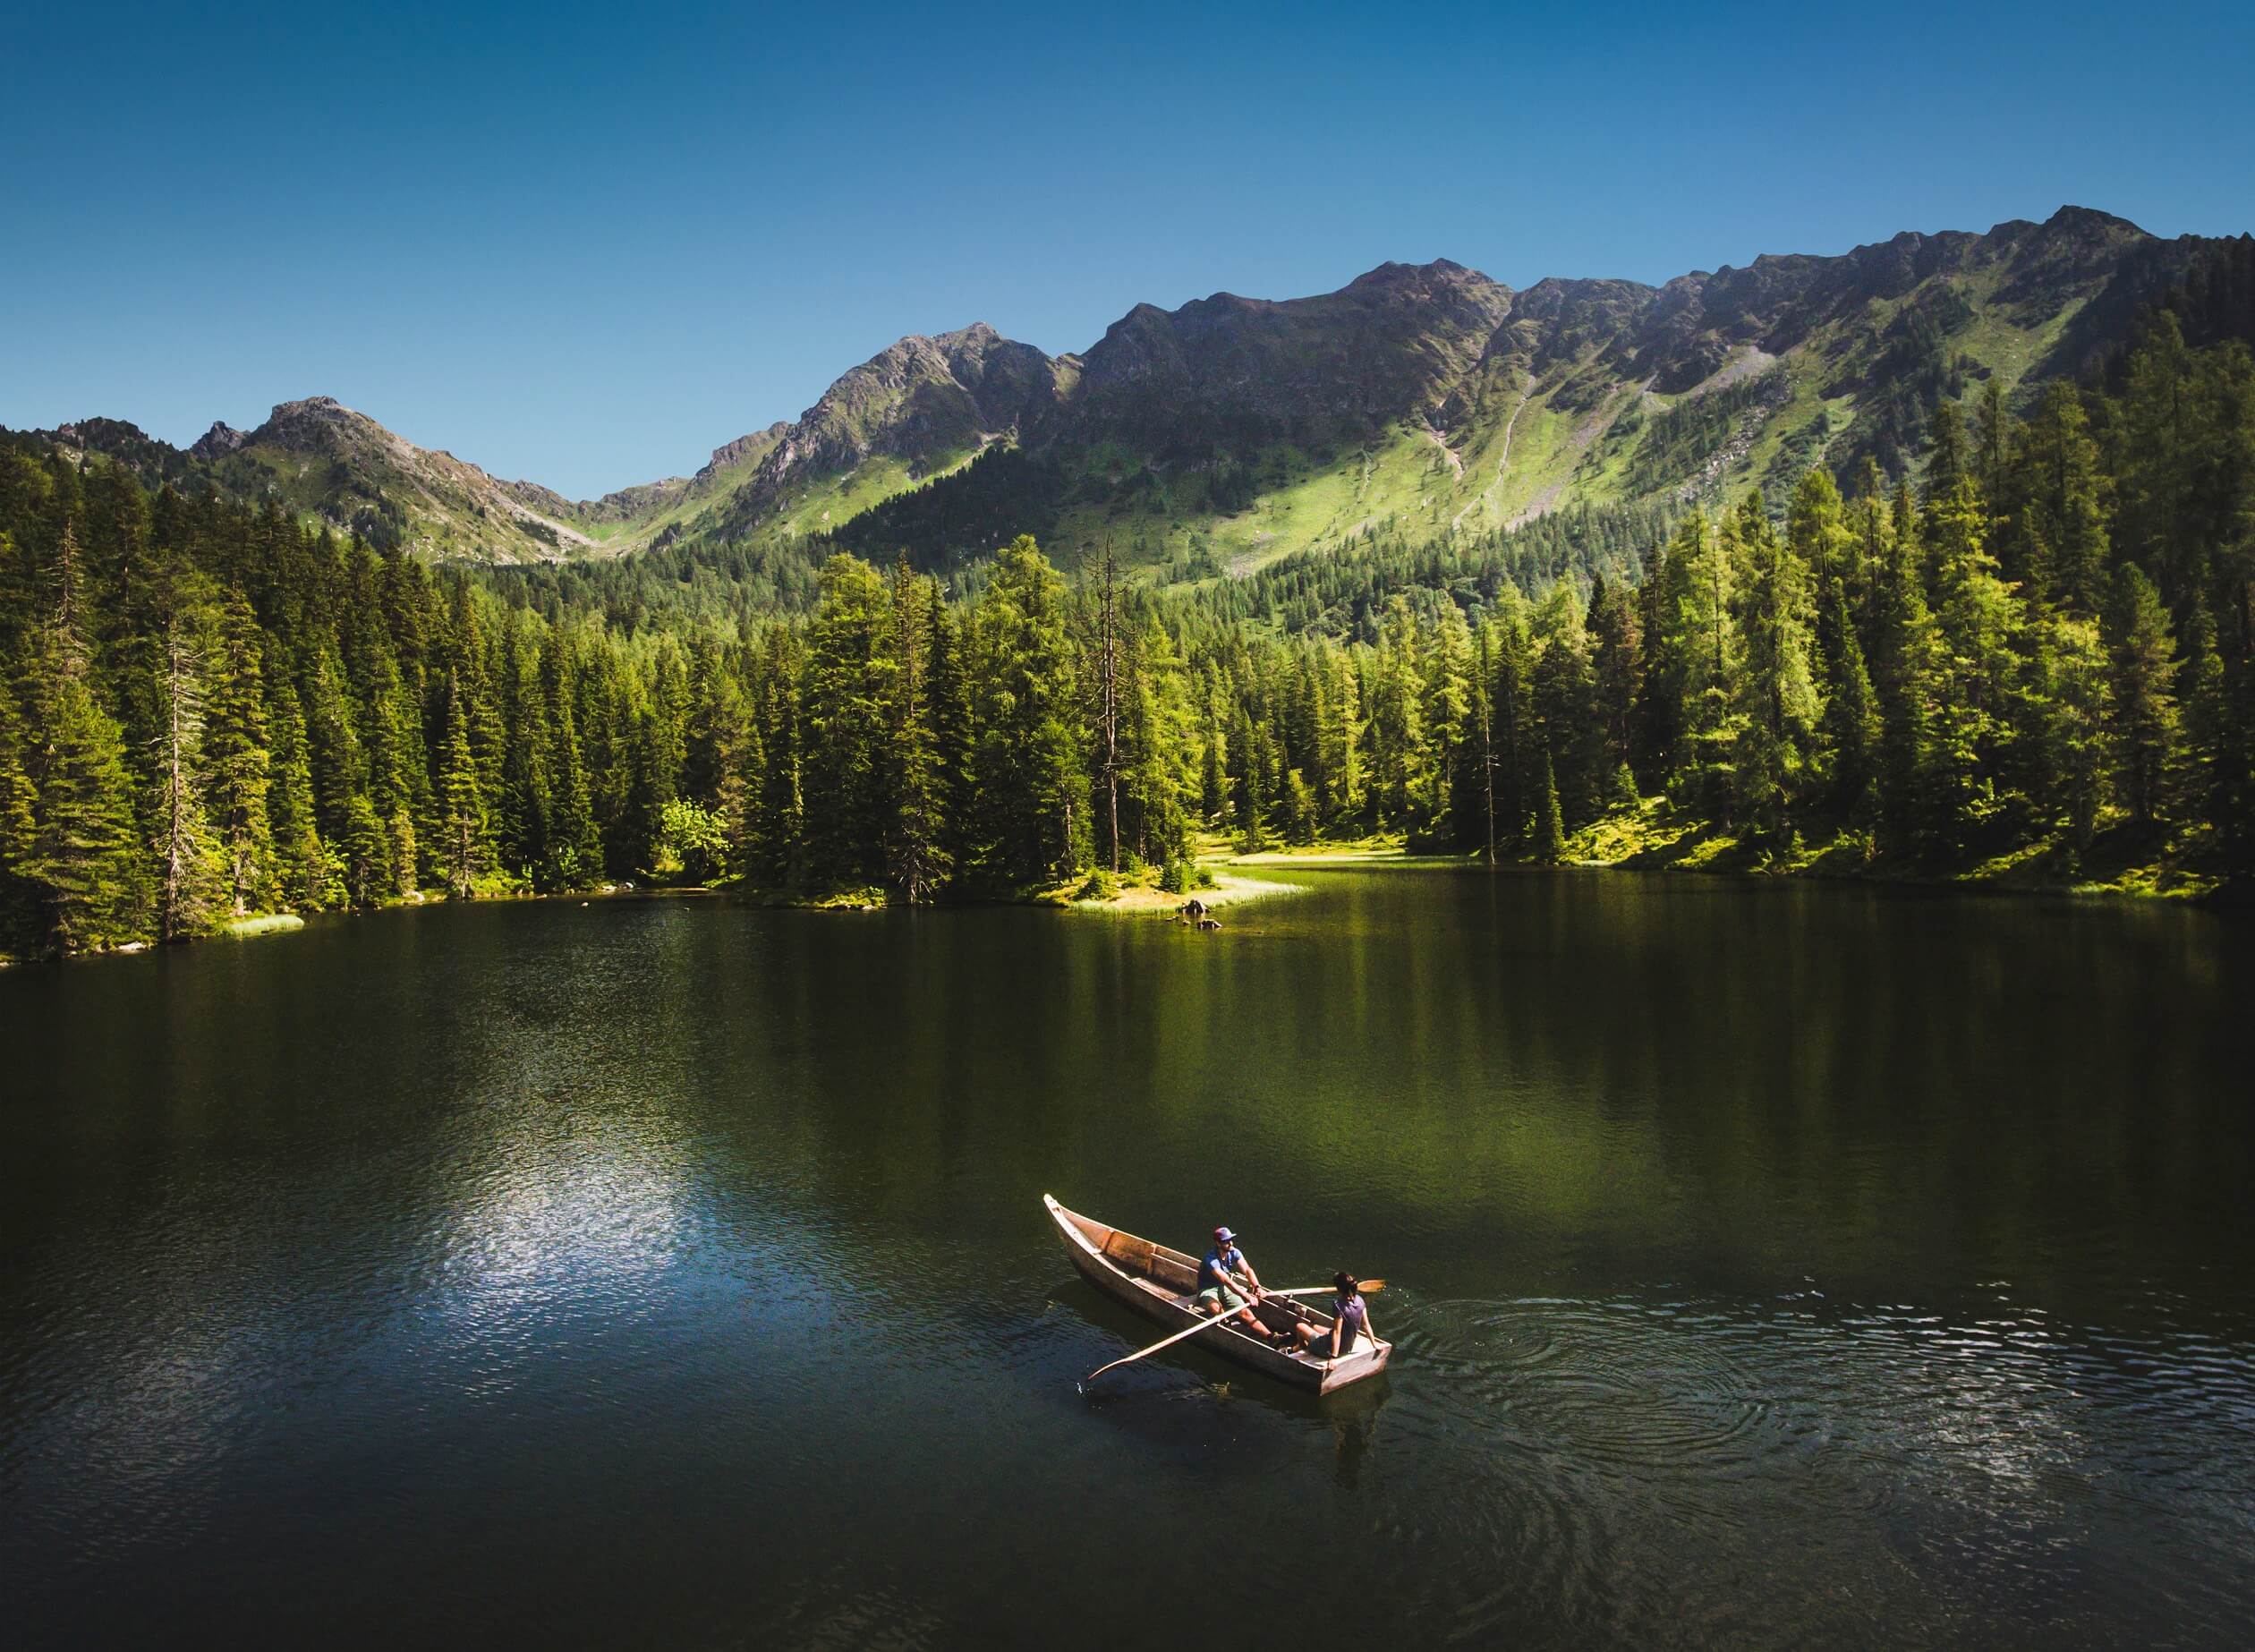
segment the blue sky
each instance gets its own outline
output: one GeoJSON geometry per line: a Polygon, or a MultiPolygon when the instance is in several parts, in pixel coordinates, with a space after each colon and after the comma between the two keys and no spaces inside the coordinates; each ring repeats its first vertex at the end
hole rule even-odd
{"type": "Polygon", "coordinates": [[[2255,23],[2243,5],[1869,5],[1826,18],[1806,5],[1434,6],[625,8],[464,4],[443,6],[19,7],[0,35],[0,425],[35,426],[103,413],[184,443],[217,418],[248,428],[282,398],[331,393],[416,441],[581,497],[697,466],[714,445],[804,408],[835,375],[901,336],[984,321],[1054,352],[1085,347],[1135,302],[1173,305],[1221,289],[1276,298],[1334,288],[1380,260],[1451,257],[1519,286],[1549,274],[1662,278],[1774,251],[1835,252],[1902,229],[1979,228],[2075,202],[2120,213],[2162,234],[2255,229],[2255,23]]]}

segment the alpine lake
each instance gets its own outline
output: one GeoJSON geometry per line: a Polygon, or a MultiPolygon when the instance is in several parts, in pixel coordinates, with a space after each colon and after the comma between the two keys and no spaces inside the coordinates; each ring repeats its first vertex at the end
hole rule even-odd
{"type": "Polygon", "coordinates": [[[1145,915],[1006,908],[833,914],[669,898],[402,910],[270,938],[0,974],[0,1636],[12,1647],[298,1646],[907,1647],[2245,1645],[2255,1589],[2255,923],[2157,903],[1995,898],[1666,874],[1364,870],[1286,872],[1303,890],[1229,908],[1216,934],[1145,915]],[[1226,1222],[1272,1288],[1383,1275],[1371,1318],[1397,1348],[1388,1373],[1319,1401],[1186,1346],[1079,1387],[1081,1377],[1161,1334],[1078,1280],[1040,1196],[1194,1253],[1226,1222]]]}

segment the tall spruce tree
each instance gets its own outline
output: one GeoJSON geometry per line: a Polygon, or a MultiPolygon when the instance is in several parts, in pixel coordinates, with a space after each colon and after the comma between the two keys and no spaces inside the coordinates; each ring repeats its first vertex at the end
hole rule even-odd
{"type": "Polygon", "coordinates": [[[952,869],[946,845],[945,785],[931,696],[930,609],[939,602],[939,592],[914,573],[904,552],[891,578],[891,653],[896,664],[889,713],[888,788],[893,812],[884,842],[888,880],[911,905],[929,902],[946,883],[952,869]]]}
{"type": "Polygon", "coordinates": [[[1536,842],[1536,857],[1544,864],[1557,864],[1565,858],[1565,838],[1561,807],[1552,756],[1545,746],[1542,757],[1542,775],[1536,842]]]}
{"type": "Polygon", "coordinates": [[[1714,526],[1696,510],[1681,526],[1669,551],[1668,564],[1674,586],[1673,609],[1663,618],[1667,629],[1660,679],[1663,692],[1674,694],[1680,707],[1673,720],[1681,731],[1668,788],[1678,807],[1695,817],[1730,822],[1735,794],[1733,766],[1739,727],[1733,695],[1743,648],[1734,617],[1740,571],[1736,526],[1730,517],[1714,526]]]}
{"type": "Polygon", "coordinates": [[[925,697],[932,738],[935,770],[935,804],[940,818],[939,852],[945,863],[947,880],[951,888],[978,859],[974,759],[974,734],[963,635],[957,619],[935,592],[928,611],[925,697]]]}
{"type": "Polygon", "coordinates": [[[2160,818],[2166,805],[2178,722],[2174,683],[2177,662],[2174,637],[2157,590],[2134,562],[2117,569],[2107,619],[2115,759],[2120,795],[2134,823],[2149,825],[2160,818]]]}
{"type": "Polygon", "coordinates": [[[1063,583],[1031,536],[1020,536],[999,555],[977,609],[973,703],[979,747],[982,879],[992,890],[1017,888],[1070,875],[1088,861],[1091,839],[1080,745],[1071,720],[1074,675],[1065,624],[1063,583]]]}
{"type": "Polygon", "coordinates": [[[1580,603],[1570,584],[1556,585],[1536,613],[1535,626],[1536,647],[1532,685],[1533,706],[1567,829],[1578,829],[1601,813],[1608,777],[1603,736],[1604,723],[1589,639],[1580,603]]]}
{"type": "Polygon", "coordinates": [[[893,603],[877,570],[857,558],[839,552],[826,562],[821,574],[821,601],[809,626],[803,691],[805,742],[801,759],[807,869],[818,888],[839,888],[876,883],[886,876],[885,840],[896,811],[889,791],[888,726],[899,665],[895,653],[893,603]]]}
{"type": "Polygon", "coordinates": [[[1884,738],[1878,695],[1868,669],[1858,630],[1850,616],[1844,582],[1834,578],[1825,608],[1832,617],[1827,630],[1834,640],[1824,659],[1825,677],[1820,737],[1831,806],[1845,822],[1866,829],[1876,820],[1884,738]]]}
{"type": "Polygon", "coordinates": [[[1596,706],[1603,731],[1601,759],[1610,790],[1621,791],[1620,772],[1632,767],[1636,751],[1636,708],[1642,693],[1644,657],[1638,606],[1627,586],[1600,575],[1595,580],[1586,625],[1591,640],[1596,706]]]}
{"type": "Polygon", "coordinates": [[[225,864],[206,817],[200,767],[205,724],[204,668],[201,645],[191,633],[189,617],[176,609],[166,617],[157,661],[161,721],[157,739],[154,846],[157,856],[156,924],[157,939],[168,942],[188,938],[207,927],[225,897],[225,864]]]}
{"type": "Polygon", "coordinates": [[[276,852],[268,800],[272,782],[260,633],[251,607],[239,588],[227,593],[218,609],[200,754],[208,812],[226,870],[227,906],[236,917],[263,909],[277,897],[276,852]]]}
{"type": "Polygon", "coordinates": [[[1752,833],[1774,844],[1783,844],[1791,833],[1794,811],[1804,796],[1818,707],[1810,663],[1814,617],[1808,569],[1771,524],[1758,492],[1749,496],[1737,515],[1738,541],[1742,549],[1744,582],[1738,609],[1744,653],[1735,696],[1737,735],[1732,763],[1738,813],[1752,833]]]}
{"type": "Polygon", "coordinates": [[[32,795],[30,830],[18,874],[28,883],[39,914],[38,928],[47,944],[61,952],[91,949],[137,939],[143,932],[147,885],[120,726],[98,700],[90,685],[85,639],[75,627],[84,610],[75,598],[59,602],[44,633],[35,640],[19,697],[31,731],[24,768],[32,795]]]}
{"type": "Polygon", "coordinates": [[[489,825],[481,778],[471,735],[472,715],[458,677],[450,677],[447,686],[438,785],[440,829],[439,865],[450,896],[459,900],[473,898],[477,879],[486,868],[489,842],[489,825]]]}

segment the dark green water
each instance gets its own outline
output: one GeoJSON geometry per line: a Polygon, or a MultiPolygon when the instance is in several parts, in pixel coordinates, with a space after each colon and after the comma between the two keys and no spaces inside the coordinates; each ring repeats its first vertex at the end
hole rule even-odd
{"type": "Polygon", "coordinates": [[[1348,1640],[1726,1645],[2243,1643],[2255,1601],[2255,925],[2191,912],[1621,876],[1329,873],[1202,937],[1153,920],[1018,911],[818,915],[682,901],[408,911],[254,942],[0,975],[0,1600],[11,1646],[171,1644],[220,1627],[240,1644],[1247,1646],[1339,1618],[1348,1640]],[[1317,1403],[1195,1355],[1120,1371],[1084,1399],[1075,1379],[1153,1335],[1076,1282],[1038,1205],[1041,1193],[1185,1248],[1226,1220],[1272,1284],[1315,1282],[1341,1263],[1393,1282],[1372,1308],[1399,1352],[1380,1383],[1317,1403]]]}

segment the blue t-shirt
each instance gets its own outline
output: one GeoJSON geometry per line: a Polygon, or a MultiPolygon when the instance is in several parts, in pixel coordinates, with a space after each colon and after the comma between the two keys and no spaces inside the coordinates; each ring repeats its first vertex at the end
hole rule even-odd
{"type": "Polygon", "coordinates": [[[1198,1290],[1217,1287],[1235,1289],[1234,1283],[1227,1276],[1230,1273],[1242,1271],[1246,1265],[1241,1252],[1233,1246],[1224,1249],[1217,1246],[1210,1249],[1201,1263],[1198,1280],[1198,1290]]]}
{"type": "Polygon", "coordinates": [[[1340,1352],[1342,1357],[1353,1348],[1366,1326],[1366,1310],[1362,1298],[1358,1294],[1349,1300],[1334,1299],[1334,1314],[1340,1324],[1340,1352]]]}

